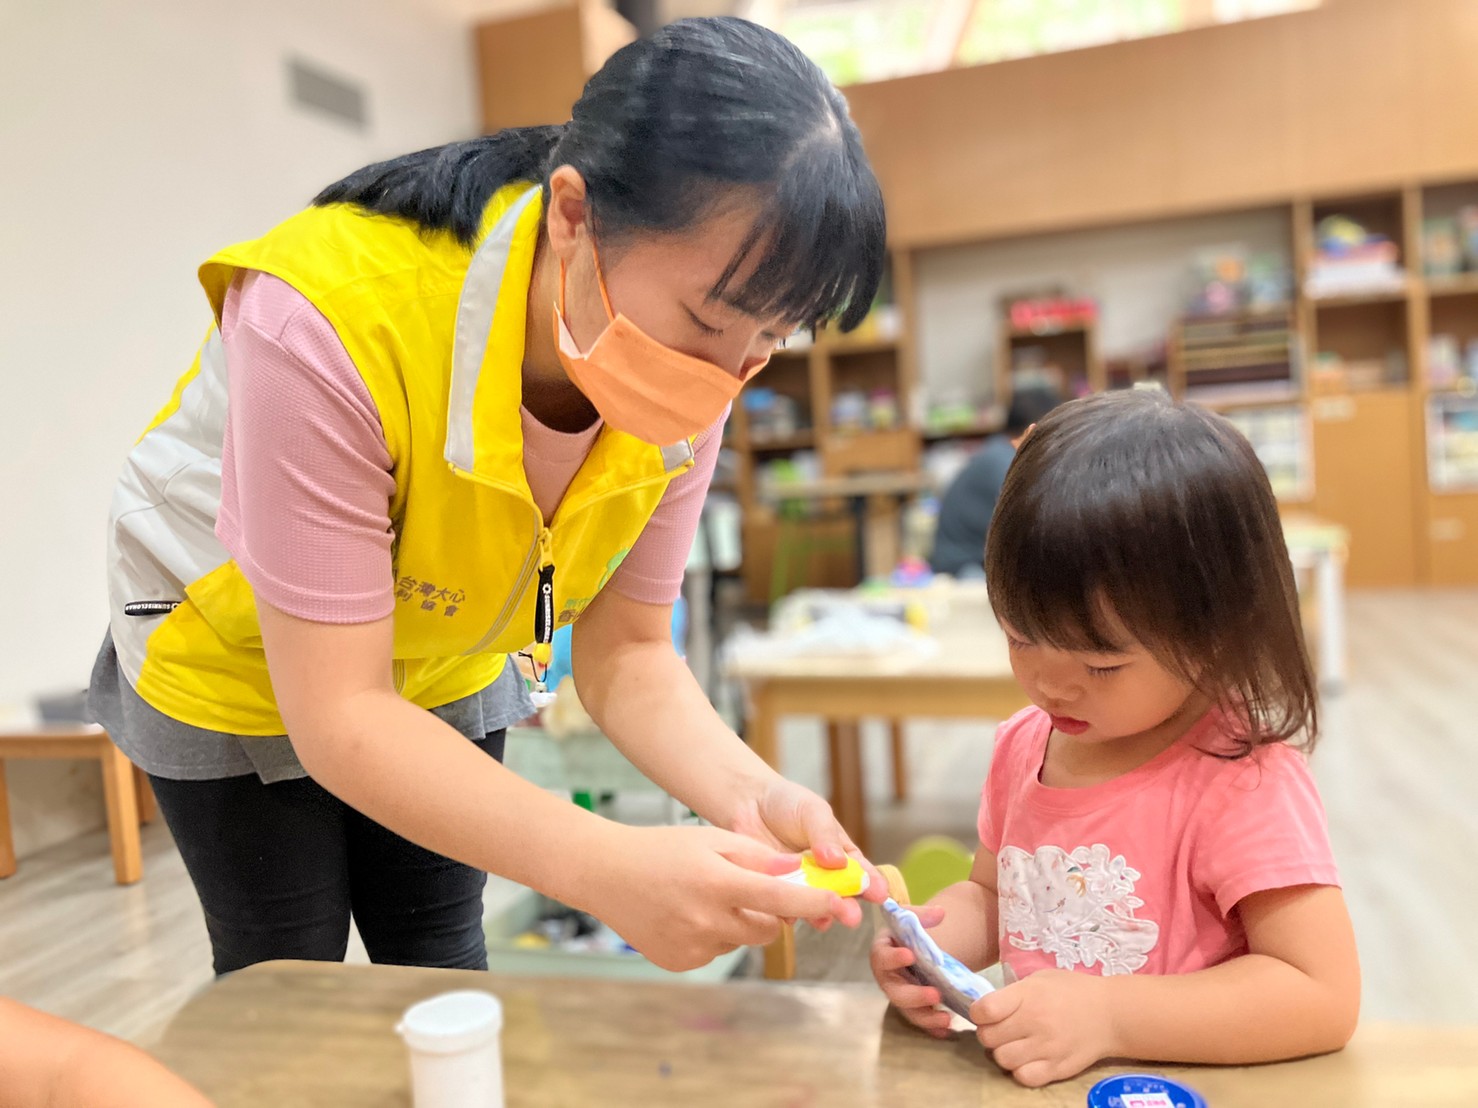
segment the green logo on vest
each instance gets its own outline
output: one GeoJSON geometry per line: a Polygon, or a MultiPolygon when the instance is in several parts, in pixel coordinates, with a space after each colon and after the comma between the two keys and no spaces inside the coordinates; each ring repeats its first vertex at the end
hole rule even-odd
{"type": "MultiPolygon", "coordinates": [[[[580,615],[595,597],[591,596],[579,598],[567,598],[556,622],[559,627],[571,623],[580,615]]],[[[630,551],[629,547],[618,552],[608,561],[605,570],[596,587],[596,593],[603,589],[620,566],[630,551]]]]}

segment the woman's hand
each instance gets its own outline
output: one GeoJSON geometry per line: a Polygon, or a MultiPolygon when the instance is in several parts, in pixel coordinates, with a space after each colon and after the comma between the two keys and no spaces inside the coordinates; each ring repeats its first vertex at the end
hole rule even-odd
{"type": "Polygon", "coordinates": [[[800,862],[796,855],[780,852],[751,838],[713,827],[633,827],[611,823],[584,883],[589,891],[581,906],[598,917],[653,963],[670,970],[690,970],[740,946],[768,944],[777,938],[786,919],[840,916],[845,902],[836,894],[779,880],[777,876],[795,870],[800,862]]]}
{"type": "MultiPolygon", "coordinates": [[[[810,790],[776,775],[769,775],[753,794],[741,800],[734,810],[730,829],[783,850],[810,850],[824,867],[841,868],[849,855],[857,860],[868,874],[869,884],[862,898],[880,903],[887,897],[887,883],[872,864],[863,857],[824,799],[810,790]]],[[[855,900],[845,899],[835,919],[849,927],[855,927],[861,922],[862,910],[855,900]]],[[[832,921],[828,919],[812,919],[813,925],[824,930],[832,921]]]]}

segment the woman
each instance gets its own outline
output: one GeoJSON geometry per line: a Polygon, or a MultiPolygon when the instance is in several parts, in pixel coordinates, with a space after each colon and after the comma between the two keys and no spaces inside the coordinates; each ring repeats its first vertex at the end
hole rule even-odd
{"type": "Polygon", "coordinates": [[[485,967],[480,905],[485,871],[498,872],[600,917],[660,966],[690,968],[739,945],[769,941],[785,917],[859,922],[857,905],[773,879],[807,845],[834,866],[853,848],[823,799],[778,777],[722,723],[669,643],[670,615],[730,401],[791,331],[831,321],[848,330],[868,311],[884,259],[881,196],[841,97],[814,65],[781,37],[738,19],[685,20],[620,51],[591,79],[566,126],[517,129],[404,157],[353,173],[264,237],[217,253],[200,271],[216,320],[189,373],[131,454],[114,501],[110,555],[111,631],[93,675],[93,709],[126,752],[148,772],[205,910],[218,974],[269,958],[341,959],[351,915],[376,962],[485,967]],[[573,665],[582,700],[603,731],[646,773],[716,826],[636,829],[604,821],[523,782],[499,765],[504,726],[532,712],[523,683],[506,658],[574,620],[573,665]]]}

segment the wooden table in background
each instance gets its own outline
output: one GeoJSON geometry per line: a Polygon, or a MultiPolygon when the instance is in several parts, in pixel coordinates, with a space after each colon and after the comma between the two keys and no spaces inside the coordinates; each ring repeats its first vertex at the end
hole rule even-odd
{"type": "Polygon", "coordinates": [[[20,728],[0,727],[0,879],[14,875],[18,863],[14,852],[4,762],[13,759],[53,760],[68,759],[96,760],[101,765],[107,821],[117,884],[131,884],[140,880],[143,872],[139,824],[155,819],[154,797],[146,775],[132,765],[102,727],[92,724],[54,724],[20,728]]]}
{"type": "Polygon", "coordinates": [[[1468,1108],[1478,1101],[1478,1028],[1364,1027],[1346,1052],[1323,1058],[1252,1068],[1101,1066],[1078,1078],[1043,1090],[1019,1089],[967,1035],[942,1042],[923,1036],[886,1012],[883,996],[870,986],[648,984],[504,977],[465,971],[311,963],[268,963],[217,981],[178,1014],[153,1049],[163,1062],[224,1108],[401,1108],[410,1104],[407,1052],[392,1029],[407,1006],[443,991],[476,987],[500,996],[506,1013],[501,1043],[508,1108],[584,1108],[591,1105],[853,1108],[988,1104],[995,1108],[1081,1108],[1090,1085],[1110,1073],[1146,1070],[1171,1074],[1198,1089],[1217,1108],[1263,1105],[1281,1108],[1468,1108]]]}
{"type": "MultiPolygon", "coordinates": [[[[779,769],[778,722],[788,715],[817,715],[827,722],[831,753],[832,803],[839,819],[864,853],[869,847],[857,725],[862,719],[877,718],[892,722],[918,718],[1005,719],[1030,703],[1011,673],[1006,641],[991,612],[984,583],[959,582],[936,594],[946,609],[928,628],[941,649],[929,658],[908,654],[880,656],[776,657],[735,662],[728,672],[745,684],[749,708],[745,740],[769,764],[779,769]]],[[[918,602],[930,605],[929,592],[919,592],[918,602]]]]}

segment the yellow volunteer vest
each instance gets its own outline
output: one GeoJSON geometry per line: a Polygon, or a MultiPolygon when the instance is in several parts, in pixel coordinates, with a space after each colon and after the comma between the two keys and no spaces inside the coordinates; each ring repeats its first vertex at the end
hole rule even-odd
{"type": "MultiPolygon", "coordinates": [[[[394,662],[396,685],[407,699],[429,709],[473,693],[495,680],[510,654],[534,640],[536,591],[552,565],[555,626],[571,623],[601,590],[643,529],[672,477],[692,465],[691,443],[660,449],[604,427],[552,520],[543,520],[524,474],[520,406],[526,307],[541,213],[539,188],[521,183],[501,190],[486,207],[481,244],[471,253],[447,233],[423,233],[408,223],[341,205],[306,209],[259,239],[222,250],[203,265],[199,276],[219,322],[226,291],[236,273],[247,268],[273,274],[301,292],[333,325],[377,406],[393,466],[394,662]]],[[[283,734],[263,651],[252,590],[235,563],[228,558],[194,576],[175,568],[159,575],[183,582],[182,603],[149,630],[134,683],[141,697],[168,716],[196,726],[248,735],[283,734]]],[[[190,434],[174,427],[211,359],[215,334],[135,450],[142,457],[190,434]]],[[[118,591],[145,589],[137,578],[114,590],[115,642],[122,603],[170,596],[120,597],[118,591]]],[[[152,544],[142,526],[116,544],[152,544]]],[[[197,398],[191,411],[211,406],[197,398]]]]}

